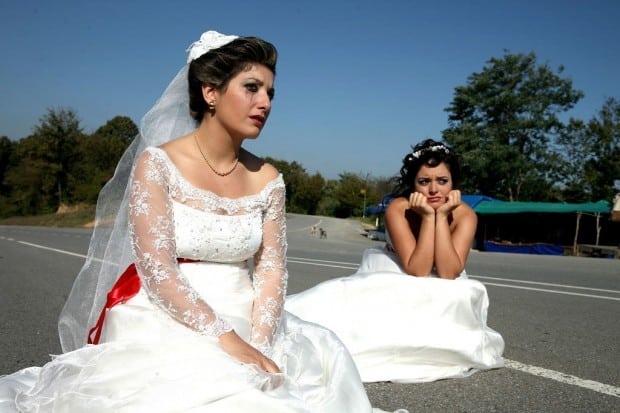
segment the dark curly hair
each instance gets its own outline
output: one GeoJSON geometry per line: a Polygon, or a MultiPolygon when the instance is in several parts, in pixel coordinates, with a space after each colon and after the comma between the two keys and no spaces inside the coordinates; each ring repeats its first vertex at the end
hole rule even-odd
{"type": "Polygon", "coordinates": [[[411,152],[404,157],[402,162],[403,164],[400,170],[400,176],[396,178],[397,183],[392,195],[396,197],[404,196],[408,197],[413,190],[415,178],[420,168],[424,165],[431,167],[435,167],[441,163],[445,163],[450,171],[452,179],[453,185],[456,188],[460,182],[461,176],[461,160],[454,150],[445,144],[431,139],[426,139],[413,147],[411,152]]]}
{"type": "Polygon", "coordinates": [[[256,37],[240,37],[223,46],[209,51],[191,62],[189,66],[188,73],[189,108],[191,116],[196,120],[200,122],[209,108],[203,97],[202,90],[203,84],[208,84],[219,90],[224,89],[232,78],[254,64],[260,64],[265,66],[273,72],[274,76],[276,72],[277,52],[275,46],[268,42],[256,37]]]}

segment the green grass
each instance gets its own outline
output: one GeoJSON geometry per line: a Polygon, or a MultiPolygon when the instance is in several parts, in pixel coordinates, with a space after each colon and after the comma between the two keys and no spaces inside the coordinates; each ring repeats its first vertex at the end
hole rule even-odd
{"type": "Polygon", "coordinates": [[[13,225],[36,226],[59,227],[84,227],[88,226],[94,221],[95,213],[95,205],[90,206],[84,206],[75,211],[63,213],[54,213],[32,216],[16,216],[3,219],[0,219],[0,225],[13,225]]]}

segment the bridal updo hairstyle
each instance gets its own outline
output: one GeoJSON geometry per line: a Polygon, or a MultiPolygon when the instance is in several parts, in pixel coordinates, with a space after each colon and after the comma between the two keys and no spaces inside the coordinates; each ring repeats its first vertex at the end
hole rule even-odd
{"type": "Polygon", "coordinates": [[[200,122],[209,108],[202,95],[202,84],[208,84],[221,91],[226,87],[230,79],[254,64],[262,64],[272,71],[275,77],[276,70],[277,52],[275,46],[268,42],[256,37],[240,37],[218,48],[214,49],[191,61],[188,71],[189,105],[191,117],[200,122]]]}
{"type": "Polygon", "coordinates": [[[398,197],[402,196],[407,197],[412,193],[414,186],[415,178],[420,168],[424,165],[430,167],[435,167],[441,163],[445,163],[450,171],[453,184],[453,188],[457,188],[461,177],[461,164],[460,157],[449,147],[443,143],[430,139],[426,139],[413,147],[411,152],[404,157],[400,171],[400,177],[397,177],[397,183],[394,192],[394,196],[398,197]]]}

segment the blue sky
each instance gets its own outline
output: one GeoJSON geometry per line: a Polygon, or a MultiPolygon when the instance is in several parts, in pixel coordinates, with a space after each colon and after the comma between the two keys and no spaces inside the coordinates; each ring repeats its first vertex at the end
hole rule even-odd
{"type": "Polygon", "coordinates": [[[185,61],[185,48],[210,28],[227,34],[256,35],[274,43],[280,52],[274,106],[269,122],[258,140],[244,145],[256,154],[300,163],[310,173],[319,172],[326,178],[336,178],[340,172],[351,172],[383,178],[397,173],[402,158],[412,145],[428,137],[440,139],[442,130],[448,126],[446,108],[451,102],[455,87],[466,84],[468,75],[481,71],[489,58],[503,56],[505,49],[512,53],[536,52],[539,63],[548,63],[554,70],[563,65],[564,73],[586,96],[566,115],[586,120],[597,114],[607,96],[620,99],[620,0],[542,0],[400,1],[268,1],[164,1],[72,0],[58,1],[4,0],[0,6],[0,134],[16,140],[28,136],[48,109],[71,108],[76,111],[86,132],[90,133],[116,115],[130,116],[137,124],[185,61]]]}

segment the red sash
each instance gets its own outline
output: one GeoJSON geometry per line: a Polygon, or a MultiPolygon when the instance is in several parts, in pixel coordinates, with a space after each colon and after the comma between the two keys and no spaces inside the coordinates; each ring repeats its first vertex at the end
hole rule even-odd
{"type": "MultiPolygon", "coordinates": [[[[89,332],[87,340],[87,344],[98,344],[99,342],[106,313],[110,309],[119,303],[123,303],[136,295],[139,291],[141,286],[141,282],[137,272],[136,266],[132,262],[119,278],[107,295],[107,299],[96,324],[89,332]]],[[[182,258],[178,258],[178,263],[193,262],[198,262],[195,260],[182,258]]]]}

